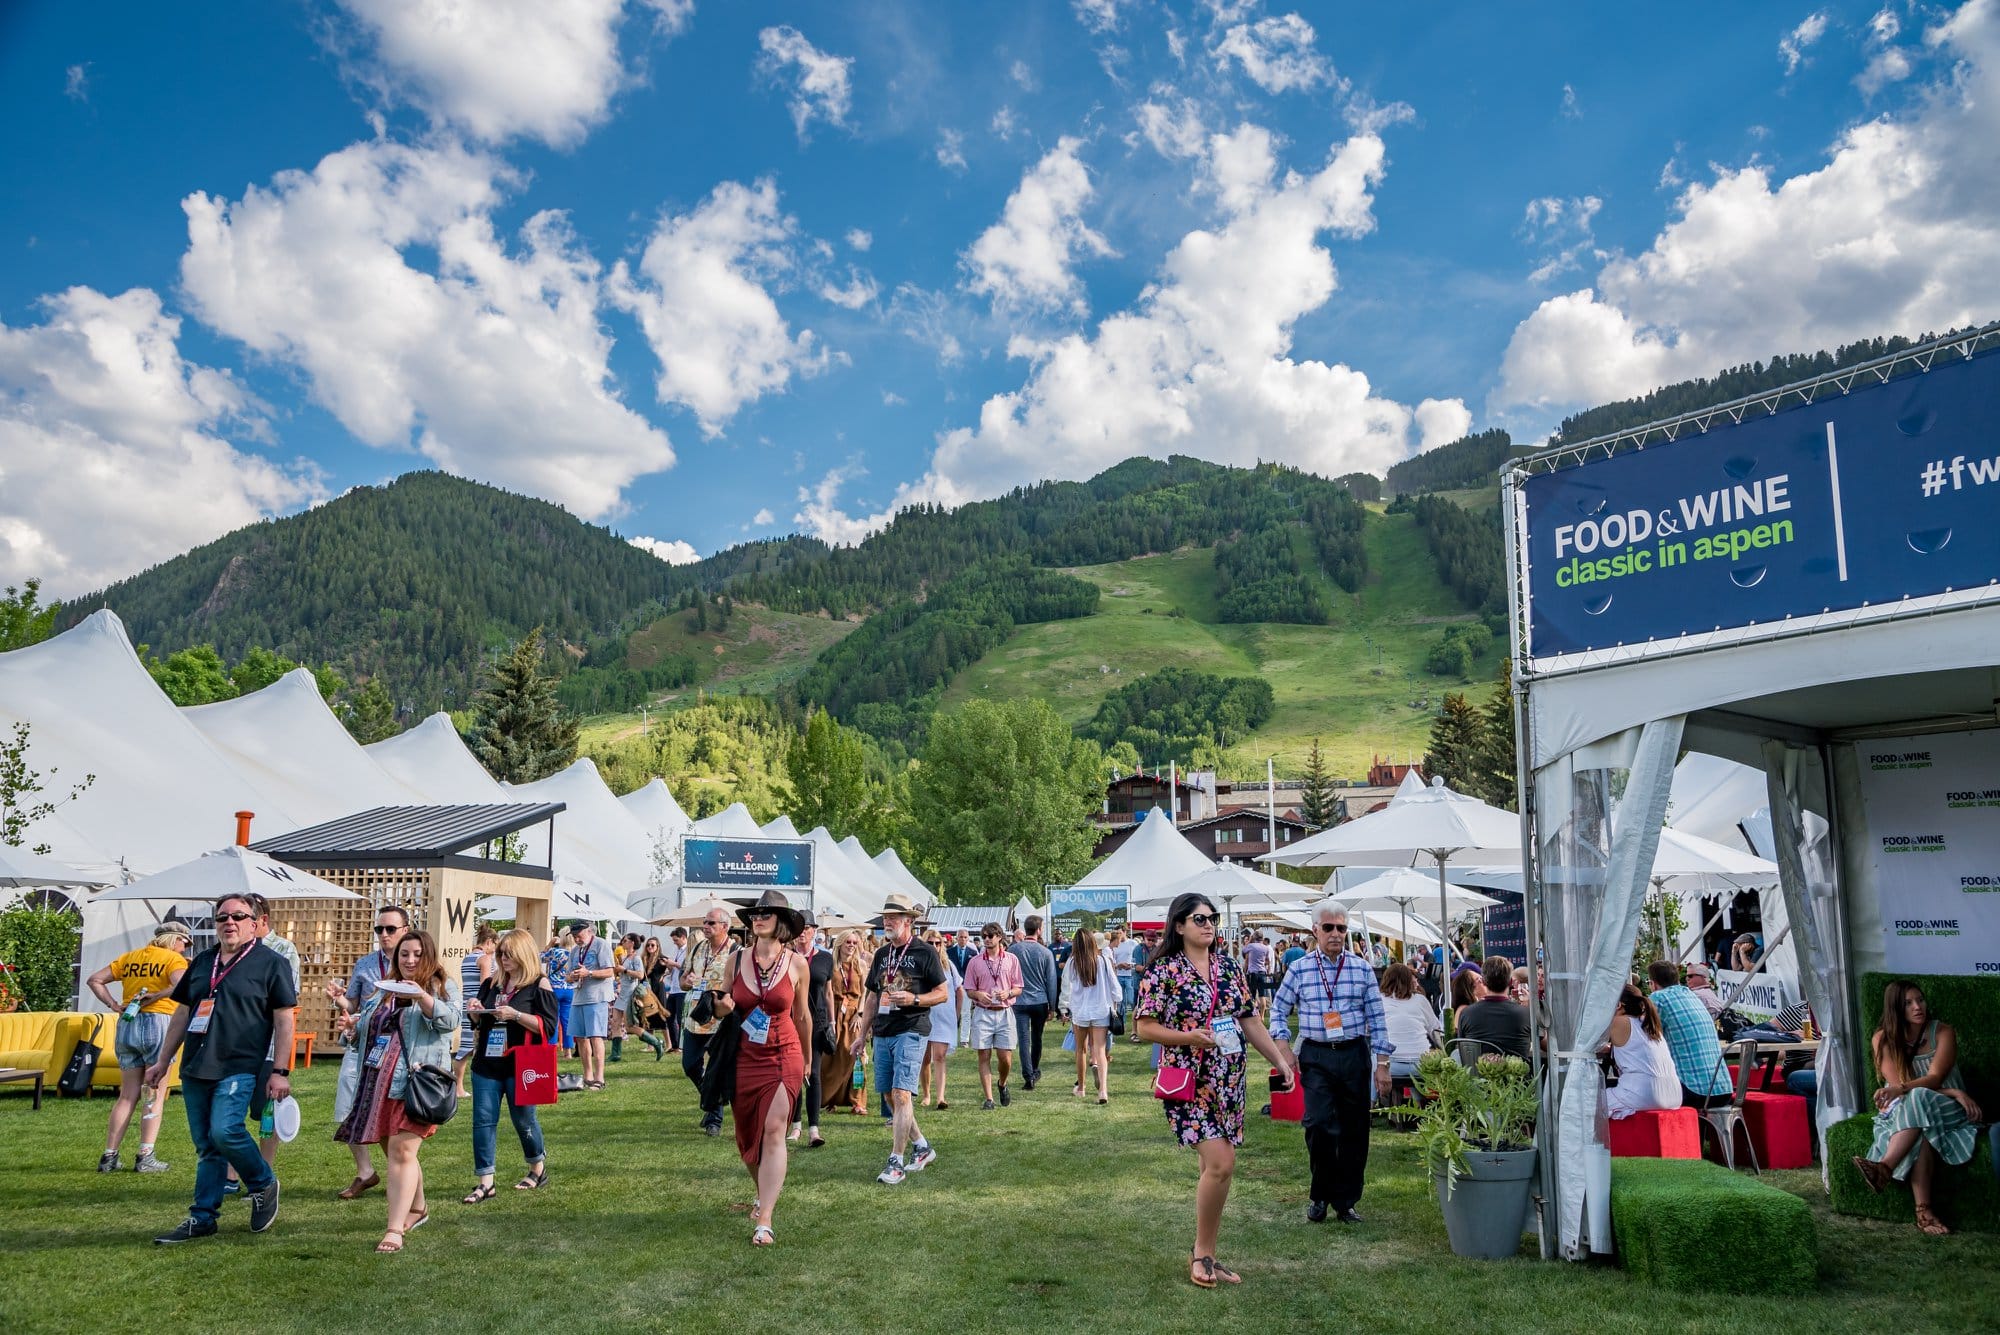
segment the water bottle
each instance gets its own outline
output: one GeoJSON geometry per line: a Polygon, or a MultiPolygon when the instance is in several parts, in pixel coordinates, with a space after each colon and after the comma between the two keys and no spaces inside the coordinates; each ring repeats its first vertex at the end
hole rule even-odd
{"type": "Polygon", "coordinates": [[[275,1118],[273,1105],[267,1100],[260,1119],[260,1133],[263,1138],[271,1138],[275,1133],[275,1118]]]}
{"type": "Polygon", "coordinates": [[[852,1088],[858,1091],[865,1088],[865,1072],[861,1064],[857,1062],[854,1068],[852,1078],[852,1088]]]}
{"type": "Polygon", "coordinates": [[[141,1009],[139,1001],[135,999],[126,1005],[121,1012],[122,1018],[126,1020],[134,1020],[139,1016],[141,1009]]]}

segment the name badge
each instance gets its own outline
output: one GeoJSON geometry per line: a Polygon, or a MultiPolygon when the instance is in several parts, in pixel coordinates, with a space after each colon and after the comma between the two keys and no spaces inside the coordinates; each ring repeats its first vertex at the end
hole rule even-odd
{"type": "Polygon", "coordinates": [[[204,999],[198,1003],[188,1024],[186,1032],[194,1034],[204,1034],[208,1031],[214,1003],[212,999],[204,999]]]}
{"type": "Polygon", "coordinates": [[[507,1036],[504,1025],[496,1024],[487,1034],[484,1055],[488,1058],[497,1058],[505,1055],[507,1036]]]}
{"type": "Polygon", "coordinates": [[[365,1064],[371,1068],[379,1068],[389,1046],[390,1035],[384,1034],[376,1037],[370,1050],[365,1059],[365,1064]]]}
{"type": "Polygon", "coordinates": [[[745,1041],[761,1045],[767,1043],[771,1024],[771,1016],[759,1008],[750,1011],[743,1022],[742,1034],[745,1041]]]}
{"type": "Polygon", "coordinates": [[[1342,1015],[1337,1012],[1328,1012],[1323,1015],[1323,1023],[1330,1039],[1337,1040],[1343,1038],[1344,1022],[1342,1015]]]}
{"type": "Polygon", "coordinates": [[[1216,1039],[1218,1051],[1226,1055],[1233,1055],[1241,1053],[1243,1049],[1241,1033],[1235,1017],[1216,1017],[1212,1023],[1212,1031],[1216,1039]]]}

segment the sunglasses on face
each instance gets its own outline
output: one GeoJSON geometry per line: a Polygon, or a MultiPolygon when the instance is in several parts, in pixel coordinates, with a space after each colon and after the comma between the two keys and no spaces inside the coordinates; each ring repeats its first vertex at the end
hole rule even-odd
{"type": "Polygon", "coordinates": [[[215,921],[220,922],[242,922],[254,920],[255,914],[247,912],[233,912],[231,913],[222,913],[215,915],[215,921]]]}
{"type": "Polygon", "coordinates": [[[1218,922],[1218,915],[1210,914],[1197,913],[1189,915],[1186,921],[1198,927],[1204,927],[1213,925],[1218,922]]]}
{"type": "Polygon", "coordinates": [[[1346,932],[1346,925],[1343,923],[1321,923],[1317,925],[1319,931],[1324,932],[1346,932]]]}
{"type": "Polygon", "coordinates": [[[776,917],[775,910],[767,909],[756,909],[749,912],[748,917],[753,920],[772,918],[776,917]]]}
{"type": "Polygon", "coordinates": [[[402,930],[398,925],[384,925],[378,924],[374,929],[377,934],[392,934],[402,930]]]}

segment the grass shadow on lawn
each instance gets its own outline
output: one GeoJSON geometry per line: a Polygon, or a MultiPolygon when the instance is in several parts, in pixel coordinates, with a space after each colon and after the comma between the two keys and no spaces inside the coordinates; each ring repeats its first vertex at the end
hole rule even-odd
{"type": "MultiPolygon", "coordinates": [[[[1804,1299],[1723,1299],[1651,1289],[1604,1265],[1463,1262],[1450,1255],[1435,1201],[1403,1135],[1375,1134],[1362,1226],[1308,1225],[1300,1128],[1252,1115],[1219,1252],[1246,1282],[1207,1293],[1186,1284],[1195,1159],[1171,1144],[1148,1090],[1142,1049],[1118,1045],[1110,1105],[1072,1099],[1058,1031],[1051,1031],[1046,1082],[1005,1109],[982,1113],[970,1054],[953,1057],[950,1111],[920,1116],[941,1157],[898,1189],[875,1184],[888,1140],[878,1118],[828,1113],[826,1149],[796,1149],[771,1252],[748,1247],[750,1183],[730,1140],[699,1133],[691,1088],[672,1062],[629,1061],[613,1067],[610,1089],[545,1109],[551,1183],[542,1193],[509,1190],[522,1170],[517,1142],[502,1118],[497,1199],[473,1208],[458,1203],[470,1186],[469,1107],[423,1149],[433,1219],[398,1257],[373,1254],[384,1224],[380,1191],[348,1204],[333,1198],[353,1170],[346,1148],[329,1141],[334,1065],[326,1061],[297,1080],[307,1126],[278,1159],[285,1190],[281,1219],[268,1235],[249,1235],[244,1205],[228,1203],[219,1238],[170,1250],[149,1241],[184,1216],[194,1169],[180,1100],[171,1101],[159,1151],[174,1167],[163,1176],[93,1174],[109,1101],[50,1101],[38,1115],[24,1098],[0,1098],[7,1155],[0,1185],[0,1331],[127,1330],[136,1314],[173,1326],[226,1324],[261,1331],[663,1329],[978,1331],[1081,1328],[1096,1332],[1343,1328],[1373,1331],[1538,1331],[1991,1330],[2000,1280],[2000,1238],[1923,1239],[1914,1229],[1829,1215],[1813,1172],[1766,1175],[1812,1202],[1821,1233],[1822,1287],[1804,1299]]],[[[1253,1068],[1252,1109],[1261,1101],[1261,1068],[1253,1068]]],[[[1716,1257],[1716,1265],[1755,1265],[1755,1257],[1716,1257]]]]}

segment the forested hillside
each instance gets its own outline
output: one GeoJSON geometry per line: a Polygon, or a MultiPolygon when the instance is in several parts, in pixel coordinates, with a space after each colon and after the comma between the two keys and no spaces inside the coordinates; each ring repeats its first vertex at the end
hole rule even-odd
{"type": "Polygon", "coordinates": [[[1436,491],[1490,486],[1496,482],[1499,470],[1511,455],[1525,451],[1515,449],[1508,431],[1496,429],[1464,437],[1391,466],[1386,473],[1387,490],[1392,494],[1411,495],[1436,491]]]}

